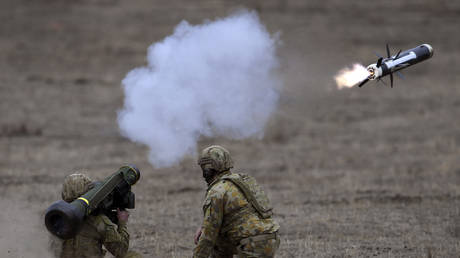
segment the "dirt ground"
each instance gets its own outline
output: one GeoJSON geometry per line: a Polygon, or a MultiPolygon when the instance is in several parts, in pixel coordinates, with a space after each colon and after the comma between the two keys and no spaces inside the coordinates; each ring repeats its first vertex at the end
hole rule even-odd
{"type": "Polygon", "coordinates": [[[85,170],[92,178],[102,179],[127,162],[135,164],[142,170],[142,179],[135,187],[137,209],[132,211],[129,225],[132,247],[148,257],[191,257],[194,231],[201,222],[201,206],[205,185],[193,156],[170,168],[156,169],[147,162],[147,147],[132,143],[119,135],[115,114],[124,104],[120,82],[131,69],[144,65],[147,46],[172,33],[174,26],[184,19],[194,23],[225,16],[240,7],[255,9],[270,32],[280,32],[283,43],[279,50],[285,84],[278,110],[267,126],[264,139],[239,141],[220,139],[201,139],[200,148],[214,143],[225,145],[233,154],[237,170],[253,174],[269,193],[281,228],[281,245],[278,257],[460,257],[460,68],[460,2],[444,0],[368,1],[316,0],[311,1],[243,0],[158,1],[136,0],[83,0],[69,1],[47,0],[1,0],[0,5],[0,164],[0,257],[48,257],[48,235],[43,223],[44,210],[58,198],[63,177],[76,170],[85,170]],[[430,43],[435,51],[432,59],[404,71],[405,80],[396,78],[393,90],[382,84],[370,83],[361,89],[336,90],[333,78],[337,71],[358,61],[366,65],[377,60],[375,52],[384,54],[387,41],[394,51],[411,48],[423,43],[430,43]]]}

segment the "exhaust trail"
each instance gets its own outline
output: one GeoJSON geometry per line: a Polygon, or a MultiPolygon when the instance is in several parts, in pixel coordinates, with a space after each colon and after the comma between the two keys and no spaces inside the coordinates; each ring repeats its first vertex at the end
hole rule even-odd
{"type": "Polygon", "coordinates": [[[370,74],[368,70],[363,65],[359,64],[354,64],[352,68],[344,68],[338,72],[338,73],[334,78],[336,82],[338,89],[349,88],[350,88],[362,81],[366,79],[370,74]]]}
{"type": "Polygon", "coordinates": [[[128,73],[122,82],[125,97],[123,109],[118,112],[118,123],[122,135],[135,142],[149,146],[149,160],[154,167],[165,167],[177,163],[186,155],[195,155],[199,137],[221,136],[233,139],[244,139],[250,137],[262,137],[265,125],[271,115],[276,108],[282,83],[277,74],[279,64],[276,54],[278,40],[276,35],[271,35],[261,23],[255,12],[241,11],[227,17],[198,25],[192,25],[185,21],[181,22],[175,29],[173,34],[148,47],[147,66],[134,69],[128,73]]]}

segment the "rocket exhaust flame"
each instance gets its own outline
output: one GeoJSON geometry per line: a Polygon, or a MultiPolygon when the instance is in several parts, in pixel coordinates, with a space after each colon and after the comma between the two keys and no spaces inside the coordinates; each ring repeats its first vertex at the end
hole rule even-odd
{"type": "Polygon", "coordinates": [[[359,64],[355,64],[354,63],[353,68],[345,68],[339,71],[339,73],[334,77],[337,85],[338,89],[349,88],[350,88],[369,77],[370,75],[369,71],[363,65],[359,64]]]}

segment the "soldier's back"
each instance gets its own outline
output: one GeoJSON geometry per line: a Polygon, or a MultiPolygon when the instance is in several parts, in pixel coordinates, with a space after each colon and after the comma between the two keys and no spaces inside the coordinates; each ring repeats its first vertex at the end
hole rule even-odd
{"type": "Polygon", "coordinates": [[[61,258],[97,258],[104,257],[106,251],[102,249],[103,241],[103,237],[100,233],[104,231],[104,229],[107,223],[111,223],[108,218],[104,215],[98,215],[94,216],[89,216],[84,222],[81,230],[73,239],[64,240],[61,254],[61,258]]]}
{"type": "MultiPolygon", "coordinates": [[[[234,244],[238,244],[242,239],[253,236],[278,232],[279,226],[273,219],[271,215],[264,218],[261,213],[257,211],[253,204],[251,204],[251,198],[255,199],[261,196],[267,200],[266,196],[260,188],[252,178],[251,185],[245,190],[254,190],[252,194],[247,192],[233,180],[230,180],[228,176],[224,176],[221,180],[214,185],[209,193],[220,195],[223,199],[224,213],[221,230],[221,236],[227,239],[234,244]]],[[[238,178],[236,177],[247,176],[243,174],[231,174],[229,175],[238,178]]]]}

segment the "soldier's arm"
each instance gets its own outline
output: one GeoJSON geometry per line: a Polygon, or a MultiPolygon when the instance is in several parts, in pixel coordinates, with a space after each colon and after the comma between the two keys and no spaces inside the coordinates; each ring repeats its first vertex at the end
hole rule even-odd
{"type": "Polygon", "coordinates": [[[113,223],[108,218],[104,216],[104,229],[102,233],[101,231],[102,236],[103,244],[110,253],[116,257],[121,257],[125,256],[128,250],[129,244],[129,234],[127,228],[126,222],[119,221],[118,227],[113,223]]]}
{"type": "Polygon", "coordinates": [[[202,233],[199,240],[197,245],[194,250],[193,257],[196,258],[205,258],[209,257],[213,249],[215,244],[222,224],[224,208],[223,210],[223,196],[218,193],[210,193],[205,201],[204,210],[204,219],[202,229],[202,233]]]}

